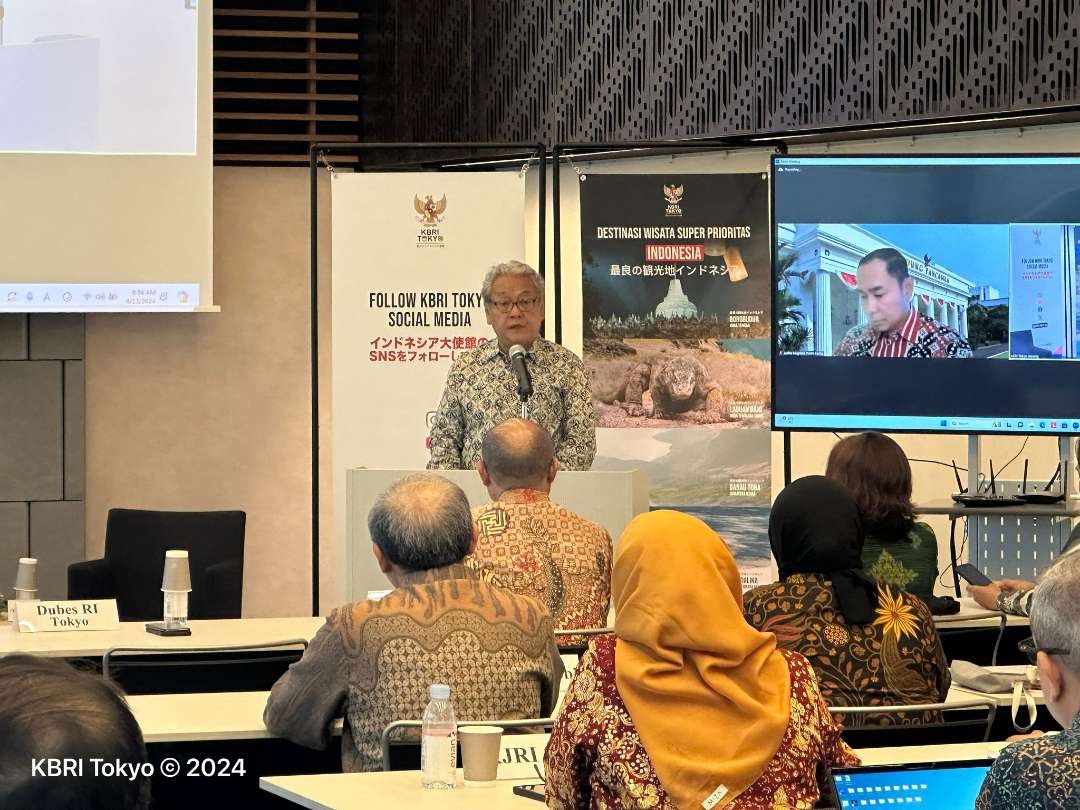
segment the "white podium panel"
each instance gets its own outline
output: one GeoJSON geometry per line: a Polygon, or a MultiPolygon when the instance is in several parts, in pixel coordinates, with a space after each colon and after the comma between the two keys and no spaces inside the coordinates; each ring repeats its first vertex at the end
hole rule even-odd
{"type": "MultiPolygon", "coordinates": [[[[649,508],[648,480],[642,471],[590,471],[582,472],[560,471],[553,482],[551,499],[572,511],[605,527],[615,542],[631,518],[649,508]]],[[[365,599],[369,590],[383,590],[390,587],[384,575],[379,571],[372,554],[367,522],[369,512],[376,497],[393,482],[413,471],[409,470],[365,469],[351,469],[346,472],[346,545],[344,556],[347,568],[345,598],[347,602],[365,599]]],[[[458,484],[465,492],[472,507],[491,501],[475,470],[441,470],[436,472],[458,484]]]]}

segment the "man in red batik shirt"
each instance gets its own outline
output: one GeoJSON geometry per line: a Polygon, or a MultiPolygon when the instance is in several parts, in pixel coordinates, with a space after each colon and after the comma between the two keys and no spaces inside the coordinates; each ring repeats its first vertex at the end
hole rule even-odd
{"type": "Polygon", "coordinates": [[[912,357],[925,358],[965,358],[973,356],[970,345],[956,330],[920,313],[914,303],[914,281],[909,274],[906,261],[901,253],[893,248],[881,248],[868,254],[860,261],[857,271],[857,290],[869,323],[852,327],[837,347],[834,356],[912,357]]]}

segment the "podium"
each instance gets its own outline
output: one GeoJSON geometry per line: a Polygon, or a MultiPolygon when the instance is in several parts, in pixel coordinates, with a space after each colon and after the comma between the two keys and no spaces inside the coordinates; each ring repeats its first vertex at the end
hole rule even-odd
{"type": "MultiPolygon", "coordinates": [[[[551,494],[552,500],[576,513],[605,527],[615,542],[631,518],[649,508],[649,485],[646,475],[640,470],[625,471],[560,471],[553,482],[551,494]]],[[[346,470],[346,522],[344,559],[346,563],[346,602],[364,600],[370,590],[385,590],[391,587],[374,560],[367,521],[370,510],[377,496],[390,485],[414,470],[366,469],[346,470]]],[[[475,470],[440,470],[434,472],[454,482],[464,490],[473,508],[491,500],[475,470]]]]}

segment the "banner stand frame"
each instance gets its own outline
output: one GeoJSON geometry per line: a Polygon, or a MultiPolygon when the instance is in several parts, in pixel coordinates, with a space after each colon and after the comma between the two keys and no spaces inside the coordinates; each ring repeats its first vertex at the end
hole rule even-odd
{"type": "MultiPolygon", "coordinates": [[[[787,154],[787,145],[782,141],[765,141],[740,138],[716,139],[633,141],[595,143],[572,142],[556,143],[552,149],[553,243],[553,278],[555,286],[555,341],[562,343],[561,290],[561,199],[560,177],[561,159],[571,159],[571,153],[581,152],[584,159],[598,159],[595,153],[616,152],[600,158],[608,160],[681,154],[695,154],[712,151],[743,151],[753,149],[767,150],[777,154],[787,154]]],[[[783,465],[785,486],[791,481],[791,433],[785,430],[783,434],[783,465]]],[[[772,250],[770,241],[770,269],[772,262],[772,250]]]]}
{"type": "MultiPolygon", "coordinates": [[[[431,166],[423,165],[415,168],[429,168],[436,171],[451,169],[465,160],[471,165],[493,161],[536,161],[539,171],[539,244],[539,265],[537,269],[542,277],[545,272],[546,199],[547,147],[542,143],[510,142],[364,142],[358,143],[313,143],[309,152],[310,236],[310,359],[311,394],[311,590],[312,617],[320,615],[319,593],[320,583],[320,522],[319,371],[318,268],[318,176],[320,160],[331,173],[336,170],[329,158],[334,155],[361,157],[365,153],[395,149],[426,152],[456,150],[467,155],[432,162],[431,166]],[[474,156],[472,151],[495,152],[485,157],[474,156]]],[[[400,164],[392,167],[371,167],[383,171],[402,171],[400,164]]],[[[364,167],[358,159],[348,167],[355,171],[364,167]]]]}

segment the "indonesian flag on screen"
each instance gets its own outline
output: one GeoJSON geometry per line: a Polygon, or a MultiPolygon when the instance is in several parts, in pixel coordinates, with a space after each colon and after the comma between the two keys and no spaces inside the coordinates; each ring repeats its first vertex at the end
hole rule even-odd
{"type": "Polygon", "coordinates": [[[857,277],[853,274],[841,271],[838,274],[843,283],[850,289],[855,289],[857,285],[857,277]]]}
{"type": "Polygon", "coordinates": [[[929,304],[930,302],[930,296],[927,294],[921,294],[920,296],[922,299],[924,303],[929,304]]]}

